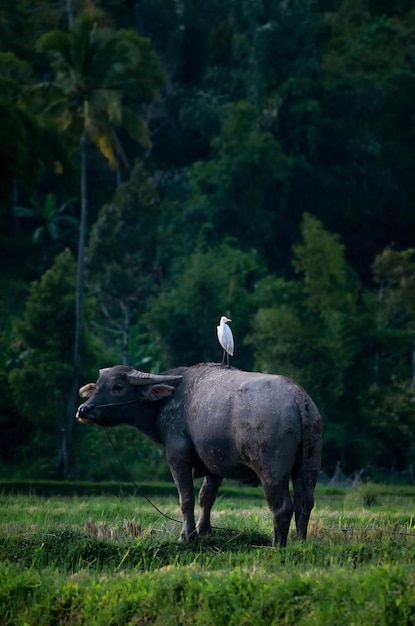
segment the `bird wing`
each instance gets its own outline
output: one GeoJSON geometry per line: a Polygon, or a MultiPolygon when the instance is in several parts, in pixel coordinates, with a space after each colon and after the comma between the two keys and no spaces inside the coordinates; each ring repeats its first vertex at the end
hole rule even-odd
{"type": "Polygon", "coordinates": [[[232,356],[234,351],[234,341],[232,332],[230,328],[225,324],[221,324],[217,329],[218,339],[220,344],[225,351],[232,356]]]}

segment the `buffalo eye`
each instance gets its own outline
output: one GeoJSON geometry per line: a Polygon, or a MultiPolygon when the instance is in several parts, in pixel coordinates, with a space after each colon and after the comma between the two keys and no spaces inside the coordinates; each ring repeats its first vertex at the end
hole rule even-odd
{"type": "Polygon", "coordinates": [[[112,388],[112,391],[119,392],[123,390],[123,385],[120,383],[115,383],[112,388]]]}

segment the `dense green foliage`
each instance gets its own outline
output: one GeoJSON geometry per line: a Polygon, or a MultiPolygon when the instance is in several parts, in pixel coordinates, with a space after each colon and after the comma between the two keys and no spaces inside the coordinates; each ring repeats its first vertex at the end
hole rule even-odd
{"type": "MultiPolygon", "coordinates": [[[[270,518],[259,490],[224,487],[224,496],[217,504],[212,535],[189,543],[177,543],[178,527],[173,520],[164,518],[140,497],[99,495],[58,497],[26,495],[0,495],[0,617],[4,625],[22,623],[57,624],[235,624],[286,624],[345,625],[362,622],[367,625],[404,626],[415,623],[414,524],[409,512],[414,495],[414,488],[392,489],[370,484],[351,490],[318,488],[316,506],[311,518],[309,538],[306,543],[290,542],[284,550],[271,548],[270,518]]],[[[150,496],[172,519],[176,517],[177,498],[165,487],[156,491],[150,496]]]]}
{"type": "MultiPolygon", "coordinates": [[[[4,0],[0,9],[0,372],[4,391],[0,400],[0,423],[6,435],[0,444],[0,474],[6,476],[43,478],[57,471],[59,452],[71,455],[66,475],[73,478],[122,478],[119,464],[109,456],[105,434],[72,423],[75,386],[96,378],[98,367],[123,362],[154,371],[222,358],[214,330],[222,313],[232,317],[236,349],[232,365],[292,376],[308,390],[322,412],[325,434],[323,469],[331,475],[339,463],[347,474],[364,469],[372,477],[412,479],[415,450],[415,325],[414,180],[415,10],[410,1],[338,0],[215,0],[211,2],[166,0],[37,2],[4,0]]],[[[115,434],[121,458],[142,478],[166,476],[160,450],[135,434],[115,434]]]]}

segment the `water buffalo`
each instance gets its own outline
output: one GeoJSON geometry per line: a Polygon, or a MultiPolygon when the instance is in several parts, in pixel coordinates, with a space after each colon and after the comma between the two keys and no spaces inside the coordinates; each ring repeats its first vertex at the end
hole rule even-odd
{"type": "Polygon", "coordinates": [[[321,463],[322,437],[321,419],[315,404],[302,388],[284,376],[248,372],[212,363],[178,368],[157,376],[141,372],[131,367],[119,365],[101,370],[98,380],[81,388],[80,396],[89,399],[79,406],[76,417],[81,422],[109,426],[125,424],[138,428],[152,439],[165,447],[166,456],[178,493],[183,519],[181,539],[188,539],[211,530],[210,514],[220,485],[224,477],[255,486],[262,483],[266,499],[273,516],[274,545],[285,546],[293,513],[295,517],[297,539],[305,540],[310,514],[314,504],[314,490],[321,463]],[[204,477],[199,494],[200,516],[195,526],[193,477],[204,477]],[[290,494],[289,479],[293,484],[293,502],[290,494]]]}

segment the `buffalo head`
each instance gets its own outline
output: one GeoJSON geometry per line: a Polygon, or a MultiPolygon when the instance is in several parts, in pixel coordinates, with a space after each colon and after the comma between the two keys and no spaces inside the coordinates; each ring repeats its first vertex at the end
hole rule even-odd
{"type": "MultiPolygon", "coordinates": [[[[129,366],[118,366],[99,370],[99,377],[96,383],[89,383],[80,388],[79,392],[80,396],[88,400],[80,405],[76,414],[76,419],[81,422],[86,423],[90,422],[102,425],[115,425],[121,417],[127,424],[128,406],[143,401],[153,402],[174,395],[175,387],[170,384],[181,380],[183,376],[173,375],[156,375],[139,371],[129,366]]],[[[132,415],[136,416],[136,411],[132,411],[132,415]]]]}

